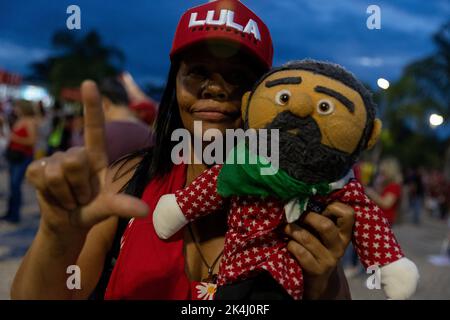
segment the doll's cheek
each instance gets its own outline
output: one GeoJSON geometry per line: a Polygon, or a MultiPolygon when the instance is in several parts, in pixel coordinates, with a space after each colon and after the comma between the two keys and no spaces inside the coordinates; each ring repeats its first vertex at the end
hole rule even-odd
{"type": "Polygon", "coordinates": [[[355,150],[361,138],[364,128],[357,123],[349,123],[348,120],[344,122],[340,119],[328,119],[322,122],[319,126],[322,134],[322,144],[329,146],[344,152],[351,153],[355,150]]]}
{"type": "Polygon", "coordinates": [[[277,108],[267,101],[259,99],[259,101],[250,104],[248,112],[248,122],[250,128],[256,129],[265,127],[268,124],[273,121],[276,116],[281,110],[277,108]]]}

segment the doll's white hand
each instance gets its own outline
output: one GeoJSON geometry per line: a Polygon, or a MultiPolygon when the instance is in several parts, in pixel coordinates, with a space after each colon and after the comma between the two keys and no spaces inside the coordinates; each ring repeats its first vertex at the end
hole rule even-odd
{"type": "Polygon", "coordinates": [[[410,260],[404,257],[381,268],[381,282],[386,295],[389,299],[400,300],[407,299],[415,292],[419,278],[419,273],[415,264],[410,260]]]}
{"type": "Polygon", "coordinates": [[[174,194],[166,194],[161,197],[158,202],[155,208],[153,215],[153,222],[155,230],[158,236],[162,239],[168,239],[188,223],[188,221],[182,212],[177,202],[174,194]]]}

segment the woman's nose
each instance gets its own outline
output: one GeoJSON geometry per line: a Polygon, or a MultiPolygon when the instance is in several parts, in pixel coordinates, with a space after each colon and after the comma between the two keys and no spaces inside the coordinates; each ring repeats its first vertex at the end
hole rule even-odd
{"type": "Polygon", "coordinates": [[[296,95],[294,103],[291,103],[289,107],[289,111],[298,116],[302,118],[304,118],[311,115],[313,111],[313,101],[309,95],[304,93],[300,93],[296,95]]]}
{"type": "Polygon", "coordinates": [[[223,78],[219,75],[214,75],[209,79],[208,79],[202,91],[201,96],[204,99],[211,99],[220,101],[224,101],[228,100],[229,95],[224,82],[223,78]]]}

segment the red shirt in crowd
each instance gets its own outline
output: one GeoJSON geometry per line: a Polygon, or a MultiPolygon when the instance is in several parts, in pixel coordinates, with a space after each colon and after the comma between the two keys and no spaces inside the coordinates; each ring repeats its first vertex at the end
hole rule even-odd
{"type": "Polygon", "coordinates": [[[399,207],[401,195],[401,185],[397,183],[389,183],[383,190],[381,194],[382,198],[383,197],[390,193],[394,195],[396,198],[396,200],[392,206],[388,208],[383,209],[384,212],[387,219],[391,226],[392,225],[393,225],[396,219],[397,215],[397,211],[399,207]]]}
{"type": "MultiPolygon", "coordinates": [[[[34,153],[34,151],[33,146],[29,145],[22,144],[17,142],[11,141],[8,147],[12,150],[20,152],[27,156],[32,157],[34,153]]],[[[29,135],[29,133],[26,126],[24,125],[25,126],[21,126],[18,128],[14,128],[11,132],[22,138],[27,138],[29,135]]]]}

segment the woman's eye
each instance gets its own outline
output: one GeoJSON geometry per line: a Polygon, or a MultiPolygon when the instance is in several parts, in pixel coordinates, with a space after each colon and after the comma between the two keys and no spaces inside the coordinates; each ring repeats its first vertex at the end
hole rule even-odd
{"type": "Polygon", "coordinates": [[[281,105],[286,105],[289,101],[291,96],[291,92],[288,90],[280,90],[276,95],[275,100],[276,104],[281,105]]]}
{"type": "Polygon", "coordinates": [[[322,115],[326,115],[331,114],[334,110],[335,108],[333,102],[327,99],[322,99],[324,100],[320,100],[317,105],[317,112],[322,115]]]}
{"type": "Polygon", "coordinates": [[[199,77],[205,77],[208,75],[208,71],[205,67],[199,66],[195,66],[197,67],[191,67],[193,68],[189,69],[188,75],[199,77]]]}
{"type": "Polygon", "coordinates": [[[232,69],[225,73],[224,72],[223,76],[226,82],[232,85],[237,85],[247,87],[252,85],[254,81],[250,81],[246,74],[243,70],[234,70],[232,69]]]}

